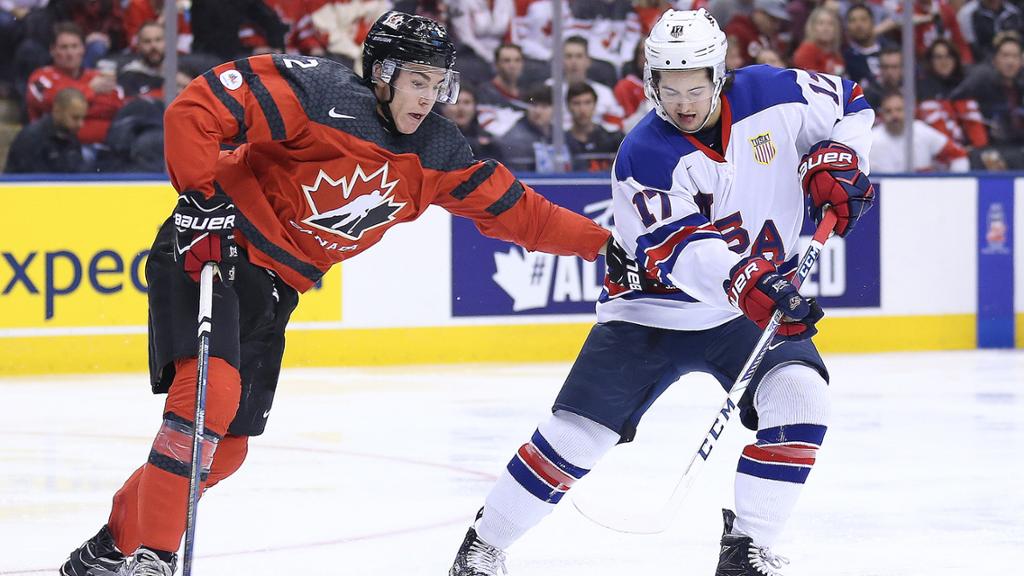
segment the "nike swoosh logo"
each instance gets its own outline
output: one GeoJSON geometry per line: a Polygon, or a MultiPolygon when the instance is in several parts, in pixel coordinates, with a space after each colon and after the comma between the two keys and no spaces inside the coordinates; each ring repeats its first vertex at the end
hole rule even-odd
{"type": "Polygon", "coordinates": [[[268,418],[270,411],[269,409],[263,413],[263,417],[264,419],[268,418]]]}
{"type": "Polygon", "coordinates": [[[355,116],[346,115],[337,113],[335,108],[333,106],[329,112],[329,116],[333,118],[344,119],[355,119],[355,116]]]}
{"type": "Polygon", "coordinates": [[[769,351],[774,350],[785,343],[787,341],[783,340],[773,344],[769,344],[768,349],[769,351]]]}

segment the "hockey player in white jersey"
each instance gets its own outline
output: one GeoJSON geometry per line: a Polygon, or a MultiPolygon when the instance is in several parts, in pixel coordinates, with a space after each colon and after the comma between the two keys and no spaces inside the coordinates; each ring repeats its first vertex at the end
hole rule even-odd
{"type": "Polygon", "coordinates": [[[566,491],[617,443],[632,441],[641,416],[677,377],[693,371],[709,372],[728,390],[776,308],[785,312],[784,323],[739,404],[742,422],[756,432],[756,441],[741,451],[735,481],[735,513],[727,509],[717,576],[775,576],[786,561],[771,550],[792,511],[826,433],[829,417],[828,373],[811,339],[823,314],[816,302],[802,296],[786,277],[795,267],[805,202],[817,222],[827,207],[839,216],[834,232],[845,237],[873,202],[874,192],[866,174],[874,115],[856,83],[833,76],[757,65],[727,73],[724,65],[728,41],[713,18],[702,10],[665,12],[646,41],[645,91],[656,106],[623,141],[613,167],[612,184],[616,240],[632,254],[620,253],[621,263],[610,257],[606,291],[598,305],[598,319],[554,403],[552,413],[515,454],[488,495],[451,568],[451,576],[484,576],[504,570],[505,549],[553,510],[566,491]],[[637,267],[644,273],[627,277],[626,266],[637,267]]]}

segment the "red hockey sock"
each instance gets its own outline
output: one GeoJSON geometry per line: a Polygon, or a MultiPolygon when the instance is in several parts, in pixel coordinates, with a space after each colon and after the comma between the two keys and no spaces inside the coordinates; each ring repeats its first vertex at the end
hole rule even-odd
{"type": "MultiPolygon", "coordinates": [[[[159,550],[174,551],[178,549],[185,527],[191,457],[191,425],[194,414],[196,359],[177,360],[175,378],[170,388],[165,405],[164,423],[154,442],[148,463],[136,471],[114,497],[114,505],[108,523],[120,550],[129,555],[141,544],[159,550]]],[[[241,386],[238,371],[220,358],[211,358],[207,394],[204,449],[204,471],[209,470],[209,485],[213,485],[238,469],[245,457],[248,438],[224,435],[238,408],[241,386]]]]}

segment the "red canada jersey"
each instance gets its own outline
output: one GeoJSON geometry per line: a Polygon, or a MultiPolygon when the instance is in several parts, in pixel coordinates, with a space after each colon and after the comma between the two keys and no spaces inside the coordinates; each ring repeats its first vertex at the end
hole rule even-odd
{"type": "Polygon", "coordinates": [[[379,241],[391,226],[416,219],[431,205],[439,205],[451,213],[472,219],[483,234],[518,244],[530,250],[594,259],[610,234],[589,219],[551,203],[518,180],[506,167],[492,160],[474,161],[468,143],[453,123],[437,114],[429,114],[414,134],[404,135],[388,131],[377,113],[377,97],[351,70],[341,64],[318,58],[275,54],[256,56],[217,66],[192,82],[170,106],[165,119],[165,145],[169,174],[176,190],[198,189],[209,195],[222,189],[236,204],[236,237],[252,262],[272,270],[299,291],[308,290],[333,264],[357,255],[379,241]],[[222,144],[238,145],[233,151],[220,153],[222,144]]]}

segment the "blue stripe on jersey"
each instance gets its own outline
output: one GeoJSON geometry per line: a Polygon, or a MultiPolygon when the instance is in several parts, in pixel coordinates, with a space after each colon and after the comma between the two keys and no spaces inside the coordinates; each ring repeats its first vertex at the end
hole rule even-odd
{"type": "Polygon", "coordinates": [[[631,177],[637,182],[646,187],[667,191],[672,189],[672,174],[683,156],[696,152],[696,147],[692,144],[673,126],[661,118],[652,109],[627,135],[620,146],[614,164],[615,178],[621,182],[631,177]]]}
{"type": "Polygon", "coordinates": [[[780,69],[765,65],[752,65],[733,71],[733,84],[726,94],[731,107],[733,125],[745,118],[775,106],[788,103],[807,103],[797,79],[796,70],[780,69]]]}
{"type": "Polygon", "coordinates": [[[737,472],[760,478],[793,483],[803,484],[809,475],[811,466],[771,464],[759,462],[745,457],[741,457],[737,467],[737,472]]]}
{"type": "Polygon", "coordinates": [[[531,442],[544,456],[561,470],[566,473],[577,479],[581,478],[589,472],[589,470],[573,465],[560,456],[537,429],[531,438],[531,442]]]}
{"type": "Polygon", "coordinates": [[[756,437],[759,444],[774,444],[788,442],[800,442],[820,446],[824,438],[827,428],[826,426],[815,424],[791,424],[777,427],[763,429],[758,431],[756,437]]]}
{"type": "Polygon", "coordinates": [[[637,247],[634,255],[637,262],[644,263],[647,259],[646,251],[652,247],[659,245],[666,241],[670,236],[684,227],[689,226],[700,226],[709,223],[708,219],[699,213],[695,213],[678,220],[667,223],[652,231],[637,238],[637,247]]]}
{"type": "Polygon", "coordinates": [[[558,503],[565,493],[554,489],[535,474],[520,458],[517,453],[509,462],[507,469],[514,479],[525,489],[537,498],[545,502],[558,503]]]}
{"type": "Polygon", "coordinates": [[[842,81],[844,109],[844,116],[856,113],[870,108],[870,105],[865,98],[861,89],[855,82],[844,78],[842,81]]]}

